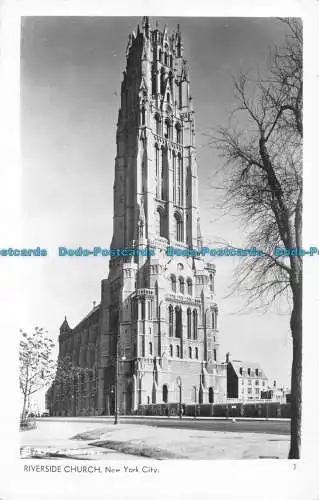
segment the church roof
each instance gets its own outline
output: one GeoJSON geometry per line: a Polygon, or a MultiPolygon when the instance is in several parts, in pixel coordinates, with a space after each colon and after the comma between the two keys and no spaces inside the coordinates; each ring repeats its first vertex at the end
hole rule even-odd
{"type": "Polygon", "coordinates": [[[94,306],[88,314],[82,319],[81,319],[79,323],[75,326],[74,331],[76,330],[80,330],[83,326],[83,322],[84,323],[90,319],[100,308],[100,304],[94,306]]]}

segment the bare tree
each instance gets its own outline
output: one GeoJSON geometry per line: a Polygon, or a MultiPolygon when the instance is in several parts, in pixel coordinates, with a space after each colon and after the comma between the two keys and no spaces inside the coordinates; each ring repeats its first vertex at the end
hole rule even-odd
{"type": "Polygon", "coordinates": [[[74,407],[72,411],[75,411],[77,400],[79,393],[83,393],[85,381],[93,382],[93,369],[83,367],[73,364],[71,356],[68,354],[59,358],[57,364],[56,374],[53,382],[58,391],[58,397],[63,399],[67,405],[72,399],[74,407]]]}
{"type": "Polygon", "coordinates": [[[287,295],[292,305],[290,323],[293,345],[293,357],[291,379],[291,442],[289,458],[300,458],[301,418],[302,331],[302,257],[296,252],[274,252],[274,248],[291,249],[301,249],[302,241],[302,94],[302,27],[298,19],[281,19],[287,33],[285,46],[271,50],[270,63],[263,76],[254,77],[251,73],[241,74],[235,81],[235,93],[238,104],[231,120],[237,119],[236,127],[220,129],[213,142],[225,160],[226,207],[236,210],[246,228],[248,246],[258,248],[264,252],[264,256],[247,258],[239,267],[236,282],[240,289],[249,292],[250,300],[257,300],[267,305],[283,294],[287,295]]]}
{"type": "Polygon", "coordinates": [[[35,327],[34,332],[28,334],[21,330],[21,337],[19,349],[20,373],[19,381],[20,383],[20,389],[23,395],[22,420],[25,420],[29,406],[30,398],[32,395],[50,384],[53,378],[55,371],[55,363],[52,358],[53,349],[55,344],[46,334],[43,328],[35,327]]]}

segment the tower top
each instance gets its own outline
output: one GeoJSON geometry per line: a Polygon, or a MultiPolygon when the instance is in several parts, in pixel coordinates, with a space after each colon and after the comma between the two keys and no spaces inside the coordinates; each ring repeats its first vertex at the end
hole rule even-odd
{"type": "Polygon", "coordinates": [[[64,333],[70,331],[71,331],[71,329],[67,321],[66,315],[64,319],[64,320],[60,328],[60,333],[64,333]]]}

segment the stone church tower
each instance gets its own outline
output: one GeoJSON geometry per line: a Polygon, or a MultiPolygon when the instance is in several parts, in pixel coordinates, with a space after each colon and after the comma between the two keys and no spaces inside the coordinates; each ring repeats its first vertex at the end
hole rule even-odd
{"type": "Polygon", "coordinates": [[[122,254],[110,257],[108,278],[102,281],[101,300],[73,330],[65,319],[60,329],[59,364],[67,367],[55,381],[46,395],[51,414],[59,415],[109,414],[115,410],[115,387],[118,387],[118,404],[121,412],[129,413],[137,410],[140,405],[176,403],[182,398],[183,403],[225,403],[227,390],[226,378],[227,366],[219,357],[218,307],[215,301],[215,266],[204,257],[170,256],[167,249],[172,248],[181,252],[202,247],[198,197],[198,177],[195,142],[195,126],[188,67],[184,57],[180,29],[169,35],[167,29],[151,29],[148,17],[143,17],[142,29],[130,35],[126,54],[127,62],[121,87],[121,101],[116,132],[117,150],[115,162],[113,235],[111,246],[115,254],[119,248],[122,254]]]}
{"type": "Polygon", "coordinates": [[[111,408],[114,383],[114,357],[117,350],[119,358],[119,405],[122,412],[130,412],[142,404],[177,402],[181,383],[183,402],[224,402],[226,397],[226,366],[219,362],[218,310],[214,292],[215,266],[202,257],[180,257],[167,255],[167,248],[182,249],[202,247],[198,198],[198,177],[195,142],[195,125],[188,67],[184,58],[182,37],[179,29],[170,35],[167,30],[151,29],[149,18],[144,16],[142,27],[130,35],[126,53],[127,62],[121,87],[121,103],[117,126],[117,152],[115,164],[113,236],[111,245],[112,249],[145,249],[145,255],[111,257],[108,278],[102,281],[102,292],[100,314],[100,396],[104,400],[99,402],[107,411],[111,408]]]}

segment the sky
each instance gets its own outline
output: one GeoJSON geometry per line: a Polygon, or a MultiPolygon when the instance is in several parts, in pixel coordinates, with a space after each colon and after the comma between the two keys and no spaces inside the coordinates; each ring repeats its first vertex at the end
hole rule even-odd
{"type": "MultiPolygon", "coordinates": [[[[65,314],[72,328],[100,299],[100,282],[108,274],[108,258],[58,258],[57,246],[109,247],[112,235],[114,161],[116,150],[116,123],[120,100],[120,85],[125,64],[125,50],[129,34],[142,19],[125,17],[117,18],[43,18],[24,18],[22,25],[21,52],[21,147],[23,170],[22,199],[24,235],[23,246],[48,248],[49,255],[41,259],[26,259],[21,278],[21,286],[26,298],[21,313],[21,328],[26,330],[36,326],[44,327],[55,340],[65,314]]],[[[209,137],[215,127],[228,125],[230,113],[234,105],[233,78],[240,70],[266,66],[270,45],[283,43],[284,33],[279,20],[262,18],[157,18],[161,27],[166,23],[169,29],[175,29],[179,22],[184,42],[184,56],[189,61],[192,94],[196,120],[196,137],[202,234],[207,241],[227,240],[240,247],[244,246],[242,230],[233,214],[223,215],[216,207],[216,187],[222,186],[223,180],[216,172],[221,168],[221,160],[210,144],[209,137]]],[[[228,257],[215,258],[216,282],[222,360],[229,351],[234,359],[259,363],[270,380],[277,379],[279,384],[290,385],[291,346],[288,309],[284,303],[265,313],[255,310],[242,310],[246,299],[228,295],[237,259],[228,257]]]]}

